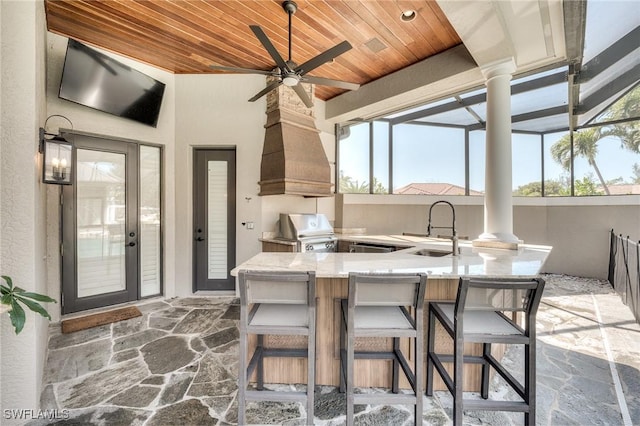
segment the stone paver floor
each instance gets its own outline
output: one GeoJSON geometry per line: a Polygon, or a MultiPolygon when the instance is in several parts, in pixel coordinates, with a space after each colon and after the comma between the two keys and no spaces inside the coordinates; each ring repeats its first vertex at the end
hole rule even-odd
{"type": "MultiPolygon", "coordinates": [[[[139,304],[142,317],[68,334],[61,334],[59,324],[50,326],[49,350],[44,375],[41,409],[59,413],[57,424],[138,425],[224,425],[237,423],[236,385],[239,300],[231,298],[191,297],[139,304]]],[[[546,274],[547,286],[538,315],[538,425],[640,425],[640,327],[606,281],[546,274]]],[[[249,405],[247,419],[254,423],[295,425],[304,424],[305,412],[302,404],[256,403],[249,405]]],[[[357,409],[356,425],[397,425],[413,423],[410,407],[390,406],[362,406],[357,409]]],[[[344,397],[333,387],[320,386],[317,391],[315,421],[319,425],[344,425],[344,397]]],[[[445,392],[437,392],[434,398],[425,397],[424,424],[440,425],[451,424],[451,397],[445,392]]],[[[523,424],[521,413],[466,412],[465,424],[523,424]]],[[[516,375],[522,359],[522,349],[515,346],[508,350],[504,360],[516,375]]],[[[507,399],[514,398],[497,377],[492,384],[492,396],[507,399]]],[[[41,420],[29,422],[34,425],[53,423],[41,420]]]]}

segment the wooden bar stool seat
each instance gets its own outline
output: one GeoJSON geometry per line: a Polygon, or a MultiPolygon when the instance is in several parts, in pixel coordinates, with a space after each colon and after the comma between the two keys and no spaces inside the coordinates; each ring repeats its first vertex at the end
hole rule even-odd
{"type": "Polygon", "coordinates": [[[306,404],[307,424],[312,425],[314,420],[315,357],[316,333],[315,272],[299,272],[239,271],[240,313],[240,335],[239,344],[240,348],[238,374],[238,425],[246,424],[246,402],[254,401],[302,402],[306,404]],[[307,375],[306,392],[285,391],[272,391],[264,390],[264,370],[263,361],[265,357],[298,357],[307,358],[307,375]],[[264,335],[282,335],[286,336],[299,335],[307,336],[307,348],[269,348],[264,345],[264,335]],[[251,334],[257,335],[257,346],[249,358],[247,337],[251,334]],[[249,379],[257,366],[257,390],[247,389],[249,379]]]}

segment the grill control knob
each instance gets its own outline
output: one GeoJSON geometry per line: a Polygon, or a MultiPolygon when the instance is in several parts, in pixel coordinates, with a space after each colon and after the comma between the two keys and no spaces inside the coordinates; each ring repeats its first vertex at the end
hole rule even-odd
{"type": "Polygon", "coordinates": [[[313,251],[314,249],[313,245],[309,244],[305,246],[305,250],[308,251],[313,251]]]}

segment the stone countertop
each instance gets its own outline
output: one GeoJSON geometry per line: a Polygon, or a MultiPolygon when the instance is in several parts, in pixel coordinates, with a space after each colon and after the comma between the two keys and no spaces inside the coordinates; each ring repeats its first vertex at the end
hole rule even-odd
{"type": "Polygon", "coordinates": [[[465,275],[496,277],[534,276],[540,273],[541,269],[551,250],[551,246],[521,244],[517,250],[498,249],[479,247],[473,247],[470,241],[460,240],[459,245],[461,252],[459,256],[448,255],[440,257],[423,256],[414,254],[420,250],[451,251],[451,240],[403,235],[368,235],[364,236],[349,236],[346,240],[364,242],[401,246],[406,244],[409,248],[387,253],[260,253],[231,270],[234,277],[240,269],[263,270],[280,270],[315,271],[318,278],[346,278],[350,272],[377,273],[412,273],[423,272],[428,273],[430,278],[458,278],[465,275]]]}

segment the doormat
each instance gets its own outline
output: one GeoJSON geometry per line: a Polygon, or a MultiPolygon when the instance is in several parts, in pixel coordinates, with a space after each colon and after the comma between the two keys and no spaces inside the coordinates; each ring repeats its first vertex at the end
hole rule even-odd
{"type": "Polygon", "coordinates": [[[67,320],[63,320],[61,324],[62,328],[62,333],[69,333],[86,329],[137,317],[142,316],[142,314],[137,307],[133,306],[118,309],[110,311],[67,320]]]}

